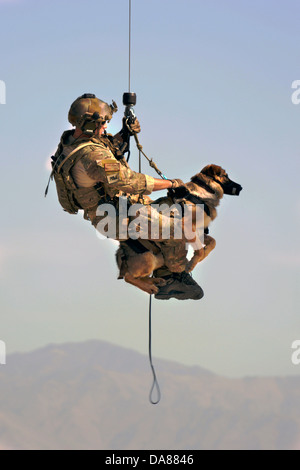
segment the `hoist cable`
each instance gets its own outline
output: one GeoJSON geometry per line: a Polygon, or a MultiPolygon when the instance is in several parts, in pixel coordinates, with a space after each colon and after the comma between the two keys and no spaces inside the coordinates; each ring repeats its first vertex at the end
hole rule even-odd
{"type": "Polygon", "coordinates": [[[152,314],[151,316],[152,310],[152,295],[150,295],[149,302],[149,359],[152,372],[153,376],[153,383],[150,392],[149,396],[149,400],[153,405],[158,404],[161,398],[161,394],[159,384],[156,375],[152,360],[152,339],[151,335],[152,329],[152,314]],[[157,398],[155,401],[153,398],[153,394],[155,387],[156,389],[157,394],[157,398]]]}
{"type": "Polygon", "coordinates": [[[128,90],[130,93],[131,83],[131,0],[129,0],[129,66],[128,71],[129,69],[128,77],[129,86],[128,84],[128,90]]]}
{"type": "MultiPolygon", "coordinates": [[[[149,357],[150,366],[152,371],[153,377],[153,381],[149,396],[150,403],[154,405],[158,404],[161,398],[161,394],[160,389],[155,370],[152,359],[152,297],[150,294],[149,299],[149,341],[148,345],[149,357]],[[157,395],[157,399],[155,401],[153,398],[153,393],[156,388],[157,395]]],[[[143,151],[141,146],[135,133],[134,136],[139,152],[139,172],[140,174],[142,169],[141,158],[142,153],[149,162],[149,163],[162,178],[167,179],[158,169],[155,163],[147,157],[143,151]]],[[[129,69],[128,73],[129,89],[129,93],[131,86],[131,0],[129,0],[129,69]]]]}

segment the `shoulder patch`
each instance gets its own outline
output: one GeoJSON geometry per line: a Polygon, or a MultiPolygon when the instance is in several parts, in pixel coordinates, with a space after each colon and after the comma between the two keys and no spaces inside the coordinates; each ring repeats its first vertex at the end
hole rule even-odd
{"type": "Polygon", "coordinates": [[[118,162],[104,162],[104,167],[105,171],[110,172],[116,172],[120,170],[120,163],[118,162]]]}
{"type": "Polygon", "coordinates": [[[111,184],[116,182],[120,180],[119,173],[115,173],[111,175],[107,175],[107,178],[108,184],[111,184]]]}
{"type": "Polygon", "coordinates": [[[97,159],[96,161],[99,166],[103,167],[106,172],[116,172],[120,171],[120,162],[119,162],[114,158],[104,158],[102,159],[97,159]]]}

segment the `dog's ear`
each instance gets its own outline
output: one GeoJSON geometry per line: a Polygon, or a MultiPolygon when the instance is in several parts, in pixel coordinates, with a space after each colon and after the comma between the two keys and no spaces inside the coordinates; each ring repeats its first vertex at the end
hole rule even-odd
{"type": "Polygon", "coordinates": [[[199,173],[198,173],[191,177],[191,182],[201,186],[204,184],[202,183],[208,183],[208,179],[206,174],[202,173],[202,171],[199,173]]]}
{"type": "Polygon", "coordinates": [[[210,164],[206,166],[201,170],[201,173],[206,176],[211,177],[219,176],[222,174],[223,170],[220,166],[214,164],[210,164]]]}

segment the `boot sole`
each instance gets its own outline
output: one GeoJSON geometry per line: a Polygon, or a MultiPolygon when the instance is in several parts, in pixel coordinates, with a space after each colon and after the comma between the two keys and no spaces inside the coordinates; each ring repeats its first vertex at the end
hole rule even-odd
{"type": "Polygon", "coordinates": [[[174,298],[178,300],[200,300],[202,299],[204,295],[203,291],[196,294],[195,293],[190,295],[188,293],[172,291],[167,294],[159,294],[159,293],[154,296],[156,300],[168,300],[172,298],[174,298]]]}

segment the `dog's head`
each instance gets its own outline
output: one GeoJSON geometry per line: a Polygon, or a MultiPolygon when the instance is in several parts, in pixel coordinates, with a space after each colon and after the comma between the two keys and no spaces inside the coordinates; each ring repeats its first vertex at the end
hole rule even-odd
{"type": "Polygon", "coordinates": [[[206,166],[202,169],[200,173],[192,177],[191,181],[197,184],[197,181],[204,180],[207,184],[213,188],[216,182],[222,189],[225,194],[230,195],[234,195],[238,196],[242,189],[241,185],[230,180],[226,171],[218,165],[211,164],[206,166]]]}

